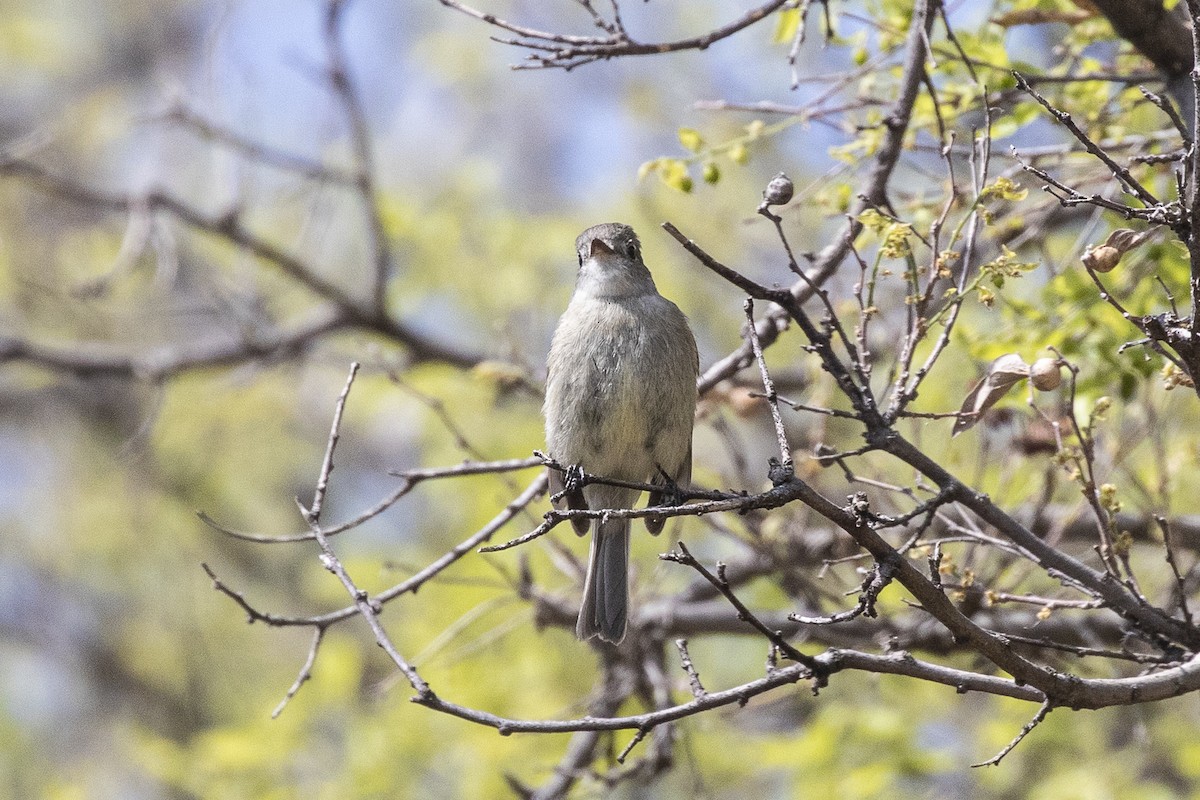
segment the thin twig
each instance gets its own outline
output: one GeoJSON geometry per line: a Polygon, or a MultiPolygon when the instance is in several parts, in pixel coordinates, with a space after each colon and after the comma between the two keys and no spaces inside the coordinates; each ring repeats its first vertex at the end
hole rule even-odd
{"type": "Polygon", "coordinates": [[[329,481],[334,466],[333,455],[340,437],[340,428],[347,398],[360,367],[359,362],[352,362],[345,385],[336,402],[331,429],[312,503],[304,512],[304,516],[309,525],[319,527],[320,516],[329,481]]]}
{"type": "Polygon", "coordinates": [[[412,699],[418,702],[427,697],[433,697],[433,693],[429,686],[399,652],[379,622],[376,604],[365,590],[359,589],[333,551],[319,524],[320,504],[333,469],[333,456],[339,436],[342,413],[359,366],[356,361],[351,366],[346,383],[337,401],[325,457],[322,464],[312,507],[306,508],[297,500],[301,513],[309,523],[320,550],[320,559],[324,567],[336,576],[353,599],[356,610],[366,621],[374,634],[376,641],[406,678],[417,695],[412,699]]]}
{"type": "Polygon", "coordinates": [[[780,465],[780,475],[773,476],[772,480],[777,483],[787,480],[794,474],[794,463],[790,447],[779,410],[776,392],[763,356],[762,348],[757,335],[753,313],[753,300],[748,298],[744,302],[743,307],[747,320],[746,334],[750,341],[759,367],[767,402],[770,407],[781,458],[780,465]]]}
{"type": "Polygon", "coordinates": [[[989,760],[973,764],[972,767],[996,766],[1006,756],[1039,724],[1043,721],[1052,708],[1050,701],[1044,701],[1038,711],[1030,721],[1025,725],[1017,736],[997,754],[989,760]]]}
{"type": "Polygon", "coordinates": [[[1100,147],[1076,125],[1071,114],[1060,110],[1050,104],[1046,98],[1034,89],[1020,72],[1013,70],[1012,74],[1020,88],[1032,97],[1061,124],[1071,132],[1089,152],[1109,168],[1127,190],[1148,206],[1159,206],[1161,202],[1128,172],[1126,168],[1118,164],[1100,147]]]}
{"type": "Polygon", "coordinates": [[[1166,559],[1172,571],[1176,584],[1176,590],[1178,594],[1178,606],[1186,623],[1190,625],[1194,624],[1193,618],[1187,599],[1188,593],[1185,579],[1180,570],[1177,563],[1171,541],[1172,536],[1170,523],[1165,517],[1156,514],[1153,519],[1159,527],[1162,533],[1166,559]]]}
{"type": "Polygon", "coordinates": [[[733,592],[727,580],[723,577],[724,565],[718,563],[716,575],[712,573],[693,557],[681,540],[677,545],[680,551],[663,554],[659,557],[663,560],[683,564],[695,570],[726,598],[738,613],[738,618],[754,627],[782,652],[794,661],[811,668],[814,677],[820,679],[824,675],[815,659],[798,650],[784,639],[781,632],[772,630],[765,626],[733,592]]]}
{"type": "Polygon", "coordinates": [[[716,42],[729,37],[771,15],[790,0],[772,0],[749,10],[736,19],[700,35],[672,41],[646,43],[634,41],[622,27],[615,25],[602,36],[583,36],[563,34],[540,30],[510,22],[490,13],[483,12],[456,0],[438,0],[444,5],[515,35],[517,38],[493,37],[496,41],[529,50],[526,62],[514,68],[520,69],[541,68],[559,68],[567,70],[599,60],[625,56],[655,55],[686,50],[703,50],[716,42]]]}
{"type": "MultiPolygon", "coordinates": [[[[385,512],[420,484],[429,480],[489,474],[497,474],[525,469],[542,465],[544,460],[535,456],[529,458],[482,462],[467,461],[450,467],[426,468],[389,472],[389,474],[403,479],[402,484],[375,504],[347,521],[321,529],[327,537],[332,537],[354,529],[385,512]]],[[[241,531],[227,527],[216,521],[204,511],[196,511],[197,515],[206,525],[223,534],[240,540],[263,544],[284,544],[315,539],[311,531],[293,534],[271,535],[241,531]]]]}
{"type": "Polygon", "coordinates": [[[277,719],[303,685],[310,679],[312,670],[327,627],[321,626],[315,626],[312,643],[309,648],[308,654],[295,680],[282,699],[272,712],[271,719],[277,719]]]}
{"type": "Polygon", "coordinates": [[[680,656],[681,667],[688,676],[689,684],[693,697],[700,698],[708,694],[701,682],[699,675],[694,665],[687,647],[687,639],[680,638],[675,640],[675,644],[679,652],[680,656]]]}

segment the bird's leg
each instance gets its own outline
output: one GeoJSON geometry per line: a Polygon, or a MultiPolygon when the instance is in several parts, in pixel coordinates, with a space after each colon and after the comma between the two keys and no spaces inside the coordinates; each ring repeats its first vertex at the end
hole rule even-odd
{"type": "MultiPolygon", "coordinates": [[[[589,508],[582,489],[586,483],[584,470],[581,464],[572,464],[564,469],[562,474],[563,492],[568,508],[574,510],[581,510],[589,508]]],[[[589,530],[590,520],[581,517],[571,519],[573,528],[577,534],[582,536],[589,530]]]]}
{"type": "Polygon", "coordinates": [[[662,487],[653,494],[657,496],[656,505],[677,506],[683,504],[686,499],[682,489],[673,477],[666,472],[661,466],[656,466],[659,480],[653,481],[662,487]]]}
{"type": "Polygon", "coordinates": [[[581,493],[585,483],[585,473],[581,464],[573,464],[566,467],[563,471],[563,486],[565,494],[569,496],[581,493]]]}

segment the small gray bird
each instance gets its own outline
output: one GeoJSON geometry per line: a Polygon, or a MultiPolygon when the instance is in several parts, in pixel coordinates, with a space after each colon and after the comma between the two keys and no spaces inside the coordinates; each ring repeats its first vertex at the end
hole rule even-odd
{"type": "MultiPolygon", "coordinates": [[[[664,490],[650,492],[649,505],[660,505],[672,486],[687,487],[691,478],[693,421],[697,399],[698,353],[685,316],[674,303],[662,297],[642,259],[639,240],[630,226],[610,222],[588,228],[576,240],[579,268],[575,292],[555,331],[550,351],[544,411],[548,452],[559,463],[600,477],[660,485],[664,490]]],[[[627,626],[629,519],[593,519],[593,537],[576,635],[585,640],[595,636],[616,644],[624,638],[627,626]]],[[[594,483],[568,493],[556,506],[574,509],[620,509],[633,507],[641,491],[594,483]]],[[[557,494],[572,482],[559,470],[550,469],[550,491],[557,494]]],[[[664,519],[647,517],[646,526],[654,535],[662,531],[664,519]]],[[[578,534],[587,533],[588,519],[572,520],[578,534]]]]}

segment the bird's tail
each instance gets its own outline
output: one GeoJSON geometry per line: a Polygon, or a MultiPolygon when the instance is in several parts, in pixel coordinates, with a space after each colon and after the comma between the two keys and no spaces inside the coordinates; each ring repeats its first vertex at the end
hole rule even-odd
{"type": "Polygon", "coordinates": [[[582,605],[577,624],[577,637],[586,640],[596,636],[615,645],[625,637],[627,623],[628,587],[628,562],[630,527],[630,519],[600,519],[594,525],[582,605]]]}

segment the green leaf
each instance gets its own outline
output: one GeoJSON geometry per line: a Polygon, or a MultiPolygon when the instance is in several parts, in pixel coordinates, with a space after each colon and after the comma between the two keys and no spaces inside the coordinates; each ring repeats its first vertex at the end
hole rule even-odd
{"type": "Polygon", "coordinates": [[[1029,190],[1022,188],[1020,184],[1005,176],[1001,176],[991,184],[984,188],[980,194],[980,200],[990,197],[996,197],[1003,200],[1016,202],[1025,199],[1029,190]]]}
{"type": "Polygon", "coordinates": [[[785,9],[777,14],[773,40],[776,44],[789,42],[795,37],[801,18],[798,8],[785,9]]]}
{"type": "Polygon", "coordinates": [[[685,161],[678,159],[660,159],[661,165],[659,174],[664,183],[677,190],[686,193],[692,192],[693,181],[685,161]]]}
{"type": "Polygon", "coordinates": [[[678,137],[681,144],[684,148],[692,152],[698,152],[703,148],[704,144],[703,138],[699,132],[691,128],[680,128],[678,131],[678,137]]]}

